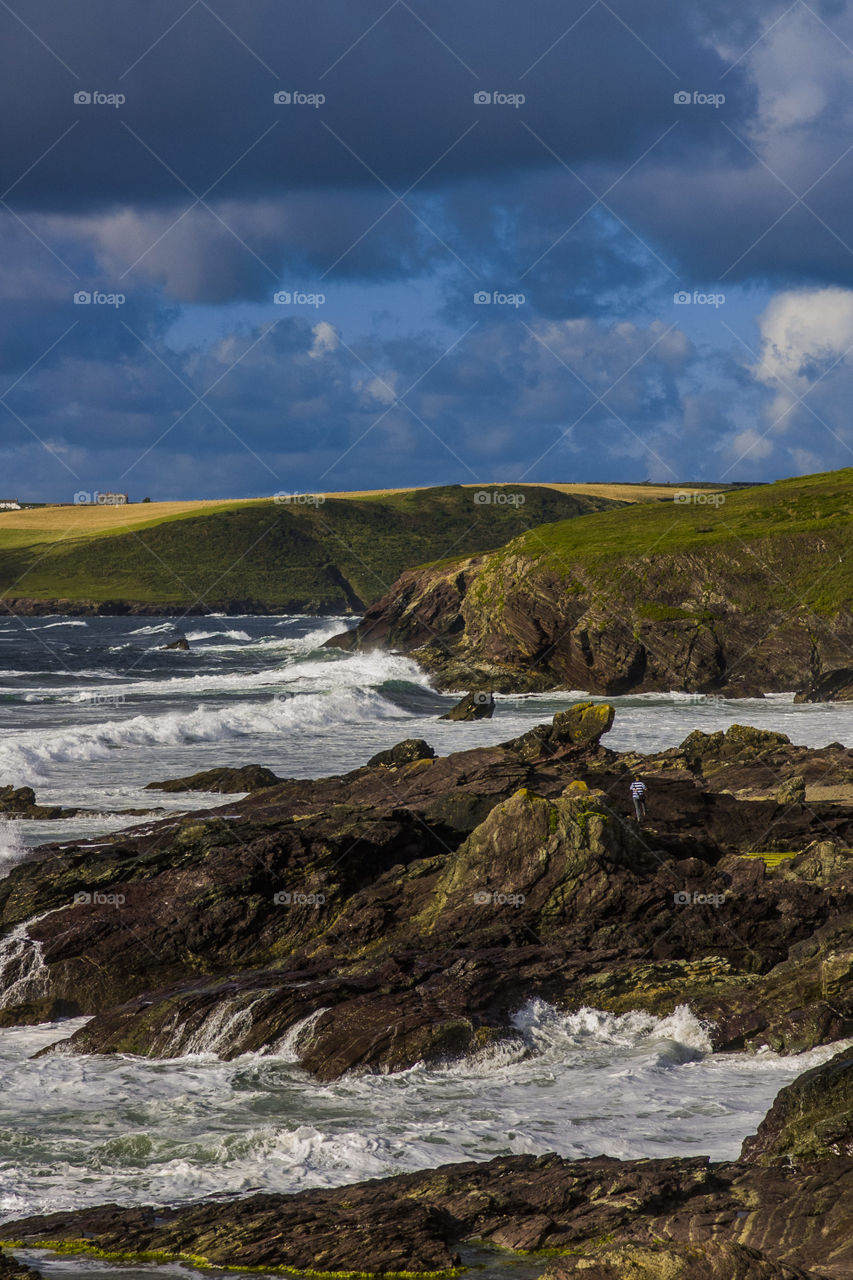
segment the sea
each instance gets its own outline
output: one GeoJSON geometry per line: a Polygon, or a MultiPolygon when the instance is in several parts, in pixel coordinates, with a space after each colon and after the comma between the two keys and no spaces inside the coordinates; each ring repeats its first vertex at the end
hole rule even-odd
{"type": "MultiPolygon", "coordinates": [[[[14,1217],[104,1203],[172,1205],[266,1191],[289,1192],[510,1153],[557,1151],[566,1156],[654,1157],[707,1154],[716,1159],[734,1158],[783,1085],[836,1052],[833,1045],[792,1057],[711,1053],[707,1030],[686,1007],[660,1019],[638,1012],[615,1016],[589,1008],[570,1015],[531,997],[514,1013],[519,1039],[472,1059],[389,1074],[355,1074],[319,1085],[300,1068],[292,1049],[222,1061],[209,1045],[182,1059],[158,1060],[128,1056],[32,1056],[85,1021],[0,1030],[0,1224],[14,1217]]],[[[493,720],[468,724],[439,721],[456,698],[438,693],[411,659],[390,653],[352,654],[322,647],[324,639],[355,624],[353,618],[214,616],[184,619],[50,617],[0,620],[0,785],[33,786],[39,802],[93,810],[80,818],[50,822],[0,821],[0,878],[41,842],[72,839],[86,844],[141,818],[116,815],[121,809],[160,813],[210,805],[211,797],[145,791],[145,784],[219,766],[258,763],[285,777],[314,777],[347,771],[405,737],[424,737],[439,754],[508,740],[587,696],[582,692],[498,697],[493,720]],[[163,648],[180,633],[188,637],[189,651],[163,648]]],[[[853,705],[794,704],[792,694],[734,702],[672,693],[620,697],[608,746],[647,752],[675,746],[693,729],[720,730],[734,722],[783,731],[797,744],[853,743],[853,705]]],[[[27,1254],[48,1275],[100,1276],[109,1266],[27,1254]]],[[[164,1271],[146,1265],[132,1275],[164,1271]]]]}

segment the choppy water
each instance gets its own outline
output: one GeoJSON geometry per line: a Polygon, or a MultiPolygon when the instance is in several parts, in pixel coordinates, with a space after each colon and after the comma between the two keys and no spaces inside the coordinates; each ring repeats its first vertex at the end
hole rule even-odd
{"type": "MultiPolygon", "coordinates": [[[[216,617],[185,621],[191,652],[166,651],[161,647],[177,633],[174,621],[134,619],[7,619],[0,621],[0,784],[35,786],[40,802],[106,809],[187,806],[187,799],[143,791],[146,783],[218,766],[259,762],[284,776],[307,777],[346,771],[406,736],[424,736],[440,753],[503,741],[549,719],[584,694],[500,696],[493,720],[469,724],[442,723],[437,719],[456,699],[433,691],[426,677],[409,658],[387,654],[351,655],[318,647],[325,638],[353,623],[348,619],[216,617]]],[[[796,705],[786,695],[737,702],[653,694],[616,699],[617,721],[606,742],[616,749],[654,750],[678,744],[692,728],[717,729],[736,721],[785,731],[797,742],[820,746],[834,740],[853,741],[853,707],[844,704],[796,705]]],[[[5,824],[0,832],[0,870],[22,844],[99,832],[127,822],[94,818],[61,823],[5,824]]]]}
{"type": "MultiPolygon", "coordinates": [[[[354,1077],[321,1087],[307,1078],[287,1052],[224,1063],[210,1053],[166,1061],[54,1056],[32,1061],[30,1055],[74,1026],[0,1030],[0,1218],[102,1202],[168,1203],[261,1190],[290,1190],[517,1151],[644,1156],[706,1153],[731,1158],[785,1083],[832,1052],[831,1048],[798,1057],[710,1055],[704,1030],[685,1009],[662,1021],[637,1013],[618,1018],[590,1011],[566,1017],[536,1001],[518,1011],[519,1044],[470,1062],[385,1076],[354,1077]]],[[[315,776],[349,769],[406,736],[423,736],[440,752],[503,741],[552,716],[582,694],[499,697],[494,720],[475,724],[440,723],[436,719],[455,699],[436,693],[411,661],[391,654],[353,655],[317,648],[322,639],[347,625],[344,619],[219,617],[187,621],[190,653],[161,650],[176,630],[173,621],[126,619],[0,621],[0,784],[34,785],[40,801],[103,809],[207,803],[206,797],[172,797],[141,790],[147,782],[219,765],[259,762],[286,776],[315,776]]],[[[661,695],[620,698],[610,746],[654,750],[678,744],[692,728],[717,729],[736,721],[785,731],[798,743],[853,742],[853,707],[794,705],[790,698],[728,702],[661,695]]],[[[33,844],[48,838],[93,836],[125,821],[101,816],[63,823],[0,823],[0,876],[33,844]]]]}
{"type": "Polygon", "coordinates": [[[318,1086],[287,1056],[248,1055],[227,1063],[205,1054],[170,1060],[53,1056],[32,1060],[28,1056],[80,1023],[0,1031],[0,1218],[108,1202],[172,1204],[204,1197],[333,1185],[465,1159],[486,1159],[502,1154],[555,1150],[570,1157],[604,1153],[622,1157],[710,1154],[721,1159],[735,1156],[745,1134],[753,1131],[780,1087],[833,1052],[827,1048],[797,1057],[712,1055],[702,1026],[684,1009],[663,1020],[640,1014],[617,1016],[587,1011],[565,1016],[537,999],[518,1011],[519,1045],[440,1069],[419,1067],[398,1074],[353,1076],[318,1086]]]}

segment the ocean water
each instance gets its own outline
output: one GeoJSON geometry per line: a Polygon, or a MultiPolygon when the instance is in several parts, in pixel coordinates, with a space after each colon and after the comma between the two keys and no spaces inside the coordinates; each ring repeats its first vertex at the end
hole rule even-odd
{"type": "MultiPolygon", "coordinates": [[[[267,1190],[291,1191],[505,1153],[555,1151],[568,1155],[656,1156],[700,1153],[733,1158],[783,1085],[835,1051],[830,1047],[799,1056],[711,1054],[706,1029],[684,1008],[664,1020],[637,1013],[616,1017],[589,1009],[569,1016],[533,999],[516,1011],[517,1039],[473,1060],[388,1075],[357,1075],[318,1086],[297,1066],[294,1035],[274,1053],[221,1062],[213,1035],[190,1056],[167,1061],[58,1055],[32,1060],[37,1050],[70,1033],[78,1023],[0,1030],[0,1219],[104,1202],[167,1204],[267,1190]]],[[[454,697],[436,693],[410,659],[389,654],[349,655],[319,648],[347,619],[212,617],[185,622],[189,653],[161,649],[177,630],[169,619],[6,619],[0,622],[0,784],[33,785],[41,802],[89,807],[95,814],[58,823],[0,822],[0,876],[45,839],[90,839],[129,821],[106,812],[119,809],[183,809],[211,798],[145,792],[147,782],[225,764],[262,763],[284,776],[306,777],[345,771],[405,737],[424,736],[440,753],[507,740],[584,696],[583,692],[499,698],[494,719],[476,724],[440,723],[454,697]]],[[[716,730],[736,721],[781,730],[805,744],[853,743],[853,707],[794,705],[791,697],[730,702],[673,695],[621,697],[609,745],[650,751],[676,745],[693,729],[716,730]]],[[[45,1266],[58,1274],[71,1264],[56,1259],[45,1266]]]]}

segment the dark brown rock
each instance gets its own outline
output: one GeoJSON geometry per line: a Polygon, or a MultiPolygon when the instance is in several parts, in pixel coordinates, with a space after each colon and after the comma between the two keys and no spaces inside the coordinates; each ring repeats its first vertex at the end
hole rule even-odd
{"type": "Polygon", "coordinates": [[[493,695],[485,690],[480,692],[468,692],[450,711],[438,718],[442,720],[457,721],[474,721],[484,719],[489,719],[493,716],[495,708],[495,701],[493,695]]]}
{"type": "Polygon", "coordinates": [[[80,1242],[80,1248],[130,1258],[153,1253],[162,1258],[190,1257],[218,1267],[291,1269],[320,1274],[417,1275],[454,1266],[460,1242],[478,1240],[505,1250],[559,1254],[548,1265],[549,1277],[596,1276],[601,1280],[819,1280],[853,1276],[853,1244],[849,1229],[853,1160],[821,1161],[802,1171],[737,1164],[712,1165],[701,1158],[621,1161],[601,1157],[573,1162],[548,1154],[504,1157],[480,1164],[465,1163],[327,1190],[311,1190],[292,1195],[261,1195],[225,1204],[198,1204],[179,1209],[126,1209],[114,1205],[13,1221],[3,1227],[8,1238],[32,1246],[80,1242]]]}
{"type": "Polygon", "coordinates": [[[379,752],[368,761],[368,765],[372,767],[382,765],[388,767],[394,767],[425,759],[434,759],[436,754],[433,748],[423,739],[406,739],[389,749],[379,752]]]}
{"type": "Polygon", "coordinates": [[[80,811],[73,808],[64,808],[60,806],[44,806],[37,804],[35,793],[31,787],[19,787],[6,786],[0,788],[0,815],[15,820],[51,820],[74,817],[80,811]]]}
{"type": "Polygon", "coordinates": [[[258,765],[249,765],[236,768],[221,768],[209,770],[181,778],[149,783],[145,789],[176,793],[192,791],[227,794],[250,793],[279,784],[283,780],[268,769],[258,765]]]}
{"type": "Polygon", "coordinates": [[[780,1091],[771,1109],[760,1125],[757,1133],[743,1143],[742,1160],[758,1165],[797,1164],[840,1156],[853,1157],[853,1050],[845,1049],[825,1064],[806,1072],[780,1091]]]}
{"type": "Polygon", "coordinates": [[[824,672],[805,688],[796,694],[795,699],[796,703],[834,701],[853,701],[853,668],[843,667],[838,669],[824,672]]]}

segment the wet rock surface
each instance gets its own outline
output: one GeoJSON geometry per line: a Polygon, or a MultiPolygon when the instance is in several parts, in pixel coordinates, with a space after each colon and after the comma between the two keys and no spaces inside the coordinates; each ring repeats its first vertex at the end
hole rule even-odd
{"type": "Polygon", "coordinates": [[[384,765],[390,767],[395,767],[416,761],[435,758],[435,750],[423,739],[406,739],[389,749],[381,751],[369,759],[368,766],[384,765]]]}
{"type": "Polygon", "coordinates": [[[248,765],[237,768],[220,768],[204,771],[181,778],[149,783],[145,789],[176,793],[191,791],[228,794],[249,793],[275,785],[283,780],[270,770],[258,765],[248,765]]]}
{"type": "Polygon", "coordinates": [[[489,719],[493,716],[496,704],[493,695],[489,690],[479,692],[470,692],[448,712],[440,717],[441,720],[456,721],[474,721],[484,719],[489,719]]]}
{"type": "Polygon", "coordinates": [[[0,817],[15,820],[50,820],[73,817],[84,811],[73,808],[65,808],[61,806],[46,806],[38,804],[34,790],[27,786],[16,788],[12,786],[0,786],[0,817]]]}
{"type": "MultiPolygon", "coordinates": [[[[167,1056],[210,1049],[226,1057],[288,1043],[315,1079],[332,1080],[349,1070],[393,1070],[477,1052],[518,1036],[512,1014],[533,995],[570,1009],[671,1011],[685,1002],[708,1023],[715,1048],[794,1051],[853,1036],[853,752],[837,744],[812,752],[779,735],[733,725],[725,734],[691,734],[679,748],[647,757],[614,753],[601,743],[614,718],[609,705],[587,701],[504,745],[435,756],[423,740],[407,740],[347,775],[316,780],[280,779],[235,802],[123,831],[97,847],[70,843],[45,846],[0,882],[0,922],[16,945],[3,951],[3,1026],[86,1012],[93,1019],[62,1044],[63,1051],[167,1056]],[[634,822],[627,783],[639,771],[648,785],[648,824],[634,822]]],[[[541,1263],[550,1280],[671,1277],[677,1280],[838,1280],[853,1276],[853,1052],[845,1051],[783,1089],[738,1161],[711,1165],[705,1158],[624,1161],[523,1155],[455,1165],[346,1187],[166,1209],[98,1208],[5,1224],[4,1240],[126,1257],[144,1255],[238,1268],[289,1268],[317,1273],[434,1273],[454,1268],[466,1242],[552,1255],[541,1263]]]]}
{"type": "Polygon", "coordinates": [[[780,804],[774,795],[787,775],[836,781],[853,769],[853,753],[838,746],[811,753],[783,737],[735,727],[723,735],[691,735],[680,748],[641,761],[648,789],[648,825],[635,823],[627,789],[639,757],[611,752],[599,741],[613,721],[612,706],[588,701],[506,744],[433,758],[420,740],[390,749],[396,764],[374,763],[337,778],[279,781],[233,803],[131,828],[95,845],[46,845],[0,882],[0,925],[17,939],[2,961],[4,1021],[37,1022],[51,1001],[93,1017],[68,1043],[72,1050],[169,1056],[209,1048],[229,1057],[294,1039],[302,1065],[323,1080],[355,1068],[392,1070],[455,1057],[517,1035],[512,1016],[533,995],[571,1011],[587,1005],[618,1013],[637,1008],[664,1015],[685,1002],[709,1023],[715,1048],[798,1050],[853,1034],[853,803],[780,804]],[[760,852],[785,854],[769,868],[760,852]]]}

